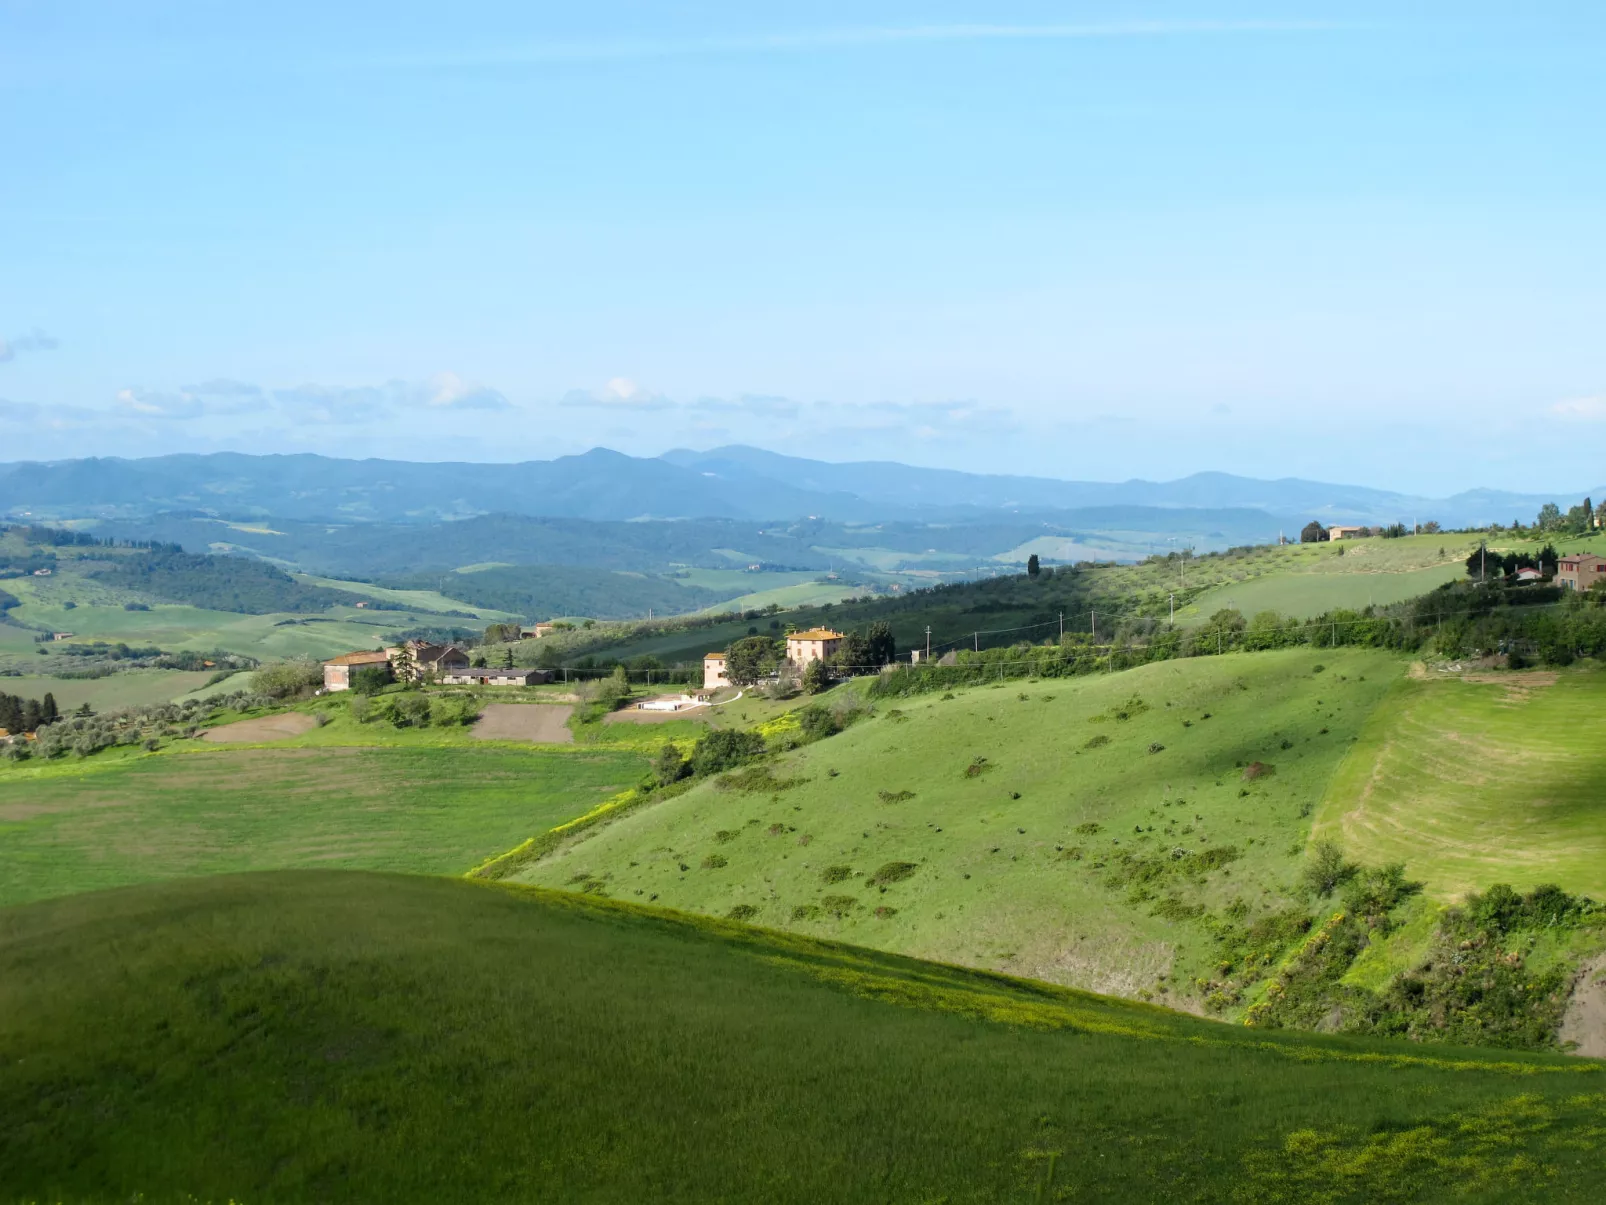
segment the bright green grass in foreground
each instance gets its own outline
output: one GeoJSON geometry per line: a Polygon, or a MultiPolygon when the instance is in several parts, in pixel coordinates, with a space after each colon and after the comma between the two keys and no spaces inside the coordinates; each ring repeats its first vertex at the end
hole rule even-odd
{"type": "Polygon", "coordinates": [[[777,783],[746,792],[711,783],[618,820],[522,872],[520,878],[717,915],[742,907],[756,922],[1128,996],[1144,990],[1175,998],[1212,973],[1215,946],[1200,923],[1155,915],[1153,898],[1132,902],[1127,888],[1110,889],[1105,871],[1125,852],[1150,857],[1233,846],[1239,857],[1198,884],[1177,879],[1156,884],[1154,898],[1174,893],[1217,914],[1241,897],[1253,917],[1303,903],[1292,896],[1314,809],[1352,740],[1405,664],[1389,654],[1356,650],[1293,651],[1166,662],[1103,677],[1008,684],[878,703],[879,714],[836,736],[779,758],[772,767],[777,783]],[[907,876],[889,884],[872,882],[882,866],[908,863],[907,876]],[[1246,783],[1242,767],[1257,760],[1275,772],[1246,783]],[[990,767],[971,777],[966,770],[978,756],[990,767]]]}
{"type": "Polygon", "coordinates": [[[1336,836],[1349,851],[1371,862],[1404,861],[1413,877],[1427,881],[1429,892],[1444,899],[1504,881],[1524,890],[1547,882],[1599,899],[1606,898],[1606,744],[1601,741],[1599,718],[1606,710],[1606,673],[1597,668],[1480,675],[1469,679],[1428,671],[1428,679],[1402,681],[1373,717],[1332,783],[1319,813],[1319,832],[1336,836]]]}
{"type": "Polygon", "coordinates": [[[1606,1092],[1598,1063],[1248,1031],[1095,997],[714,922],[699,922],[582,899],[431,879],[315,872],[202,880],[72,898],[0,912],[0,1162],[7,1200],[315,1202],[658,1201],[712,1202],[1569,1201],[1595,1201],[1606,1092]]]}
{"type": "Polygon", "coordinates": [[[109,755],[48,767],[49,773],[14,770],[0,774],[0,905],[138,882],[243,870],[317,866],[458,874],[529,836],[578,815],[641,778],[646,760],[618,751],[558,752],[490,748],[424,749],[219,749],[176,756],[109,755]]]}

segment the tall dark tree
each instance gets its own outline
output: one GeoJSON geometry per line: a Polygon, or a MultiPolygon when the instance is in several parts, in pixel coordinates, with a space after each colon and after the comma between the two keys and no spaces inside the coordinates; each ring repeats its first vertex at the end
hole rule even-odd
{"type": "Polygon", "coordinates": [[[874,666],[887,665],[896,660],[896,642],[889,624],[885,621],[875,621],[868,630],[866,641],[868,653],[867,664],[874,666]]]}
{"type": "Polygon", "coordinates": [[[726,675],[732,683],[738,685],[752,685],[775,670],[781,658],[777,641],[765,636],[743,637],[731,645],[727,653],[726,675]]]}
{"type": "Polygon", "coordinates": [[[52,693],[47,692],[41,701],[40,708],[40,723],[46,725],[56,722],[60,717],[57,705],[52,693]]]}
{"type": "Polygon", "coordinates": [[[1027,562],[1027,572],[1030,577],[1035,578],[1039,576],[1041,567],[1038,554],[1034,553],[1029,555],[1027,562]]]}
{"type": "Polygon", "coordinates": [[[1307,543],[1323,542],[1329,539],[1328,529],[1318,521],[1312,520],[1301,530],[1301,543],[1307,543]]]}

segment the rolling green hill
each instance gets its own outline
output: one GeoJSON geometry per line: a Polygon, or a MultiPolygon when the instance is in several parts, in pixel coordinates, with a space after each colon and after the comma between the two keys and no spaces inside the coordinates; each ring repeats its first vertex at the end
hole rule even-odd
{"type": "Polygon", "coordinates": [[[1600,1065],[1577,1060],[1257,1032],[1063,990],[779,934],[571,896],[388,875],[320,872],[227,877],[85,895],[0,911],[0,1167],[7,1199],[50,1202],[709,1201],[1303,1201],[1593,1201],[1599,1194],[1596,1148],[1606,1112],[1600,1065]]]}
{"type": "Polygon", "coordinates": [[[1405,665],[1387,653],[1352,650],[1303,651],[1168,662],[1100,677],[976,688],[882,705],[879,716],[779,759],[770,781],[748,792],[710,783],[602,829],[526,871],[527,881],[554,886],[582,883],[590,890],[718,916],[740,907],[757,923],[1106,992],[1195,998],[1194,980],[1211,977],[1217,947],[1197,919],[1155,913],[1153,901],[1128,902],[1129,887],[1110,888],[1107,873],[1125,853],[1168,860],[1155,894],[1222,915],[1235,899],[1246,900],[1251,921],[1295,906],[1295,882],[1314,810],[1344,755],[1405,665]],[[1169,853],[1180,848],[1194,855],[1233,856],[1194,878],[1169,853]],[[890,864],[910,867],[906,878],[877,884],[877,871],[890,864]],[[1256,761],[1275,772],[1246,782],[1243,769],[1256,761]]]}

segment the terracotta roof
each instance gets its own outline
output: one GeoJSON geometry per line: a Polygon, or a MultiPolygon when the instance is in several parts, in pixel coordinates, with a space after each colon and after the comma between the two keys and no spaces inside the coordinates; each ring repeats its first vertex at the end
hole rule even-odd
{"type": "Polygon", "coordinates": [[[387,663],[390,657],[383,651],[360,651],[346,654],[328,660],[323,664],[337,666],[362,665],[387,663]]]}
{"type": "Polygon", "coordinates": [[[843,640],[843,634],[830,629],[818,628],[802,632],[793,633],[788,636],[787,640],[843,640]]]}
{"type": "Polygon", "coordinates": [[[726,652],[720,651],[706,653],[704,661],[715,660],[725,660],[727,656],[726,652]]]}

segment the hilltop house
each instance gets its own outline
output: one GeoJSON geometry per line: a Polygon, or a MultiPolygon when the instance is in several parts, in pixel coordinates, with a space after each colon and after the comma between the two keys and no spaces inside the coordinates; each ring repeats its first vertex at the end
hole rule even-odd
{"type": "Polygon", "coordinates": [[[1329,526],[1328,533],[1328,538],[1333,541],[1366,537],[1369,533],[1369,529],[1364,526],[1340,525],[1329,526]]]}
{"type": "Polygon", "coordinates": [[[541,639],[550,633],[554,626],[552,622],[539,622],[528,628],[520,628],[520,639],[541,639]]]}
{"type": "Polygon", "coordinates": [[[393,674],[390,657],[386,650],[353,652],[336,657],[323,663],[324,687],[325,691],[340,691],[350,689],[352,676],[358,670],[368,668],[381,668],[389,675],[393,674]]]}
{"type": "Polygon", "coordinates": [[[727,658],[725,652],[710,652],[704,656],[704,690],[715,690],[730,684],[727,674],[727,658]]]}
{"type": "Polygon", "coordinates": [[[1576,590],[1587,590],[1598,581],[1606,580],[1606,558],[1592,554],[1575,554],[1561,557],[1554,578],[1555,584],[1564,588],[1576,590]]]}
{"type": "Polygon", "coordinates": [[[843,634],[827,628],[818,628],[790,634],[786,637],[787,659],[799,672],[814,660],[827,660],[837,652],[844,638],[843,634]]]}

